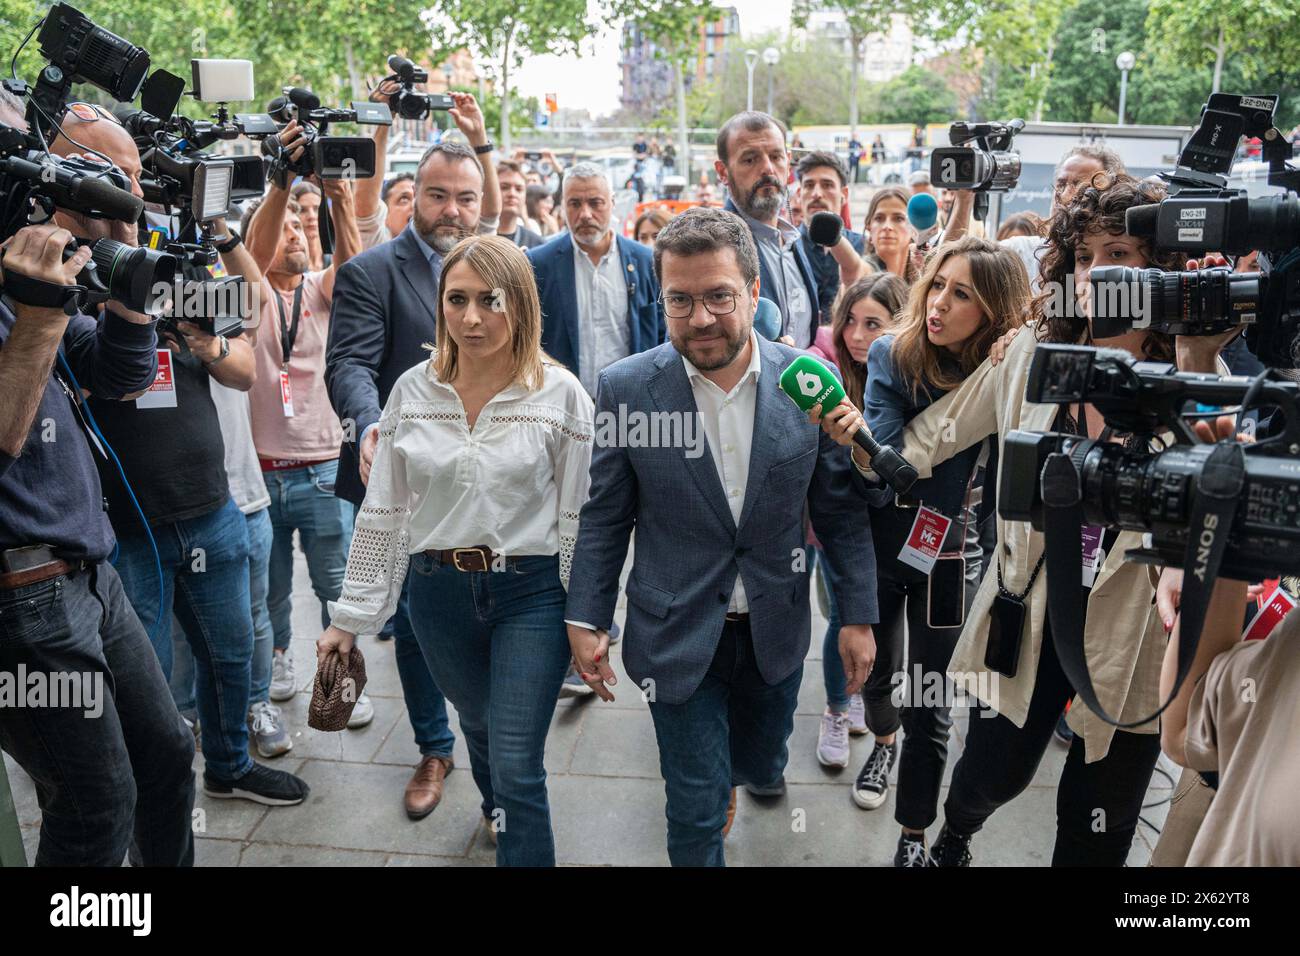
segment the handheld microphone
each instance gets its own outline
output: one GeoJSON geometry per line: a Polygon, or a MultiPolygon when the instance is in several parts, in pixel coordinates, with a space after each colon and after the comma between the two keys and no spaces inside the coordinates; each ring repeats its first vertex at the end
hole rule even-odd
{"type": "MultiPolygon", "coordinates": [[[[825,365],[809,355],[800,355],[781,374],[779,386],[804,412],[820,404],[824,413],[828,412],[845,398],[845,391],[832,371],[825,365]]],[[[917,479],[917,470],[891,447],[879,444],[865,428],[859,428],[852,440],[870,456],[872,469],[900,494],[907,492],[917,479]]]]}
{"type": "Polygon", "coordinates": [[[939,208],[937,201],[930,193],[915,193],[907,203],[907,215],[909,222],[917,232],[917,247],[923,246],[939,232],[938,217],[939,208]]]}
{"type": "Polygon", "coordinates": [[[761,336],[771,341],[775,340],[780,336],[781,318],[778,307],[770,299],[759,297],[753,323],[754,330],[761,336]]]}
{"type": "Polygon", "coordinates": [[[821,247],[829,248],[838,244],[843,231],[843,226],[841,218],[832,212],[821,211],[814,214],[808,222],[808,235],[812,242],[821,247]]]}

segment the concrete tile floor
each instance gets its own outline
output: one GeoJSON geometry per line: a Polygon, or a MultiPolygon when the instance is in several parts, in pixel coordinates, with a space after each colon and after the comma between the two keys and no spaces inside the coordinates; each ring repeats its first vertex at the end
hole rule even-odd
{"type": "MultiPolygon", "coordinates": [[[[479,796],[460,734],[442,805],[425,821],[409,822],[402,809],[402,791],[418,758],[396,674],[392,644],[363,638],[375,718],[368,728],[326,735],[306,727],[306,709],[320,617],[300,555],[295,582],[295,656],[301,690],[283,707],[295,748],[272,765],[299,774],[313,787],[310,799],[298,808],[267,808],[241,801],[212,801],[200,794],[196,863],[219,866],[361,866],[494,865],[494,852],[480,824],[479,796]]],[[[563,700],[557,707],[545,755],[559,864],[564,865],[666,865],[664,795],[649,710],[623,673],[617,646],[611,656],[623,686],[615,703],[563,700]]],[[[848,789],[871,748],[871,737],[853,738],[850,768],[830,771],[815,760],[818,720],[824,704],[820,659],[825,623],[814,602],[813,643],[806,663],[787,772],[788,793],[780,799],[757,801],[742,792],[735,826],[727,842],[728,863],[747,866],[826,865],[890,865],[898,833],[892,814],[893,798],[878,811],[864,812],[852,805],[848,789]]],[[[1053,848],[1055,792],[1066,750],[1053,742],[1028,791],[995,814],[972,847],[979,865],[1047,865],[1053,848]]],[[[31,780],[5,756],[30,861],[38,843],[40,814],[31,780]]],[[[1140,825],[1128,865],[1145,865],[1158,835],[1150,826],[1140,825]]],[[[963,744],[967,716],[955,719],[945,786],[963,744]]],[[[1172,782],[1157,772],[1146,800],[1151,805],[1168,797],[1172,782]]],[[[1153,826],[1162,826],[1168,805],[1159,803],[1143,812],[1153,826]]],[[[202,774],[202,755],[197,755],[194,768],[202,774]]],[[[1161,767],[1175,771],[1163,756],[1161,767]]]]}

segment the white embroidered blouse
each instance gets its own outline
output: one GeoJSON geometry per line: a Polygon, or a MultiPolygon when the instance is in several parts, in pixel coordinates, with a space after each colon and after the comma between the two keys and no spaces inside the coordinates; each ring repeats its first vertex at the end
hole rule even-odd
{"type": "Polygon", "coordinates": [[[411,553],[484,545],[505,556],[560,555],[560,575],[566,590],[581,508],[587,499],[593,438],[593,402],[577,378],[561,366],[546,364],[544,384],[532,393],[519,384],[512,385],[487,401],[471,431],[461,399],[453,387],[438,380],[431,360],[406,371],[394,385],[379,425],[379,436],[366,495],[357,518],[339,600],[328,605],[332,624],[352,633],[377,633],[395,612],[411,553]]]}

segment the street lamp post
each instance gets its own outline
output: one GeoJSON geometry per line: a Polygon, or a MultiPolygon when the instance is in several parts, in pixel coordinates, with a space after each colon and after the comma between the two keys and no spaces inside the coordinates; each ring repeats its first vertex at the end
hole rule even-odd
{"type": "Polygon", "coordinates": [[[767,111],[769,115],[773,113],[773,86],[774,68],[780,60],[780,52],[774,47],[768,47],[763,52],[763,59],[768,68],[768,84],[767,111]]]}
{"type": "Polygon", "coordinates": [[[1125,125],[1125,116],[1128,74],[1135,64],[1135,55],[1129,51],[1123,51],[1116,58],[1116,66],[1121,72],[1121,81],[1118,112],[1118,125],[1125,125]]]}
{"type": "Polygon", "coordinates": [[[753,94],[754,72],[759,56],[758,50],[748,49],[744,52],[744,57],[748,75],[747,84],[747,92],[746,111],[753,111],[753,94]]]}

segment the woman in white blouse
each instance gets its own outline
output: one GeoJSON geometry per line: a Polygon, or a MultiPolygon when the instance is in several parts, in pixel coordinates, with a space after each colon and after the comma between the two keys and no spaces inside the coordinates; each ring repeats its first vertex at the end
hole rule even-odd
{"type": "Polygon", "coordinates": [[[437,314],[437,346],[429,360],[407,371],[395,384],[379,425],[379,441],[366,494],[355,528],[342,593],[330,607],[332,625],[318,641],[318,656],[351,650],[357,633],[377,633],[394,612],[410,560],[409,604],[412,626],[436,682],[457,709],[499,865],[554,865],[554,851],[543,761],[545,739],[570,656],[563,616],[568,575],[581,507],[586,500],[593,433],[593,404],[576,377],[541,352],[541,313],[531,265],[511,240],[495,237],[471,237],[460,242],[444,260],[437,314]]]}

